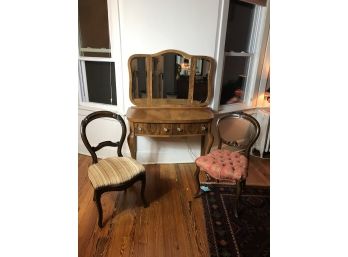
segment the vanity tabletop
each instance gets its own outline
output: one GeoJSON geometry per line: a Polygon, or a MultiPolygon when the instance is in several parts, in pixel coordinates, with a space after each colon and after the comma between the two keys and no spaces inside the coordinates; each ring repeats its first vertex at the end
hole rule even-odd
{"type": "Polygon", "coordinates": [[[214,118],[214,114],[212,110],[208,107],[200,107],[196,108],[190,107],[183,107],[179,108],[169,107],[160,107],[162,108],[154,107],[137,107],[133,106],[128,109],[127,113],[127,117],[129,121],[134,122],[159,123],[183,123],[202,122],[206,122],[210,121],[214,118]]]}

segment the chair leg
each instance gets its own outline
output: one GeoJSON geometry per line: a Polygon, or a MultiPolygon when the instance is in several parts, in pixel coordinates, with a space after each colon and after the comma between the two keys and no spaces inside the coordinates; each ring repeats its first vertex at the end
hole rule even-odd
{"type": "Polygon", "coordinates": [[[148,204],[145,198],[144,191],[145,191],[146,181],[146,177],[145,172],[141,179],[141,197],[143,202],[144,208],[148,207],[148,204]]]}
{"type": "Polygon", "coordinates": [[[243,192],[246,185],[246,179],[243,179],[241,182],[241,192],[243,192]]]}
{"type": "Polygon", "coordinates": [[[199,181],[200,168],[197,166],[196,170],[194,174],[195,179],[197,186],[197,191],[195,195],[194,194],[194,198],[197,198],[201,196],[202,194],[200,187],[200,179],[199,181]]]}
{"type": "Polygon", "coordinates": [[[98,212],[98,225],[101,229],[103,226],[103,212],[101,202],[101,195],[102,193],[96,190],[95,189],[94,196],[93,200],[95,201],[98,212]]]}
{"type": "Polygon", "coordinates": [[[238,181],[236,183],[236,198],[235,203],[234,214],[237,219],[238,217],[238,211],[239,205],[239,201],[241,190],[242,185],[240,185],[244,182],[238,181]]]}

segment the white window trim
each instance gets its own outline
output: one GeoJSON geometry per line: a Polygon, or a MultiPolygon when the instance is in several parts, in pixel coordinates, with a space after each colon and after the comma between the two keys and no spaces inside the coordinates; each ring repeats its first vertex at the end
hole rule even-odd
{"type": "Polygon", "coordinates": [[[105,110],[115,112],[119,114],[124,114],[121,112],[119,112],[119,107],[118,109],[116,105],[103,104],[99,103],[87,102],[80,102],[79,106],[79,110],[83,110],[92,112],[94,111],[105,110]]]}
{"type": "MultiPolygon", "coordinates": [[[[260,53],[267,14],[269,9],[269,5],[263,8],[260,6],[256,6],[253,21],[254,25],[251,34],[250,44],[248,49],[251,56],[248,55],[250,59],[248,69],[248,75],[245,83],[247,85],[243,103],[230,104],[226,105],[220,105],[221,92],[224,61],[225,55],[225,45],[227,25],[229,5],[229,0],[221,0],[220,9],[220,14],[218,28],[218,37],[216,44],[215,58],[217,62],[216,69],[216,75],[214,81],[214,96],[212,100],[211,107],[214,110],[220,112],[226,112],[245,109],[252,108],[253,98],[254,94],[257,89],[255,83],[256,83],[257,71],[259,63],[260,53]]],[[[235,56],[233,52],[229,52],[228,56],[235,56]]],[[[240,53],[240,56],[245,53],[240,53]]]]}
{"type": "Polygon", "coordinates": [[[78,90],[79,94],[78,93],[79,99],[79,103],[82,102],[85,96],[86,95],[85,90],[83,86],[85,84],[81,83],[83,82],[83,76],[84,78],[83,71],[83,70],[81,66],[82,65],[80,61],[78,63],[78,68],[79,82],[79,86],[78,90]]]}
{"type": "Polygon", "coordinates": [[[252,37],[250,41],[250,50],[254,53],[250,60],[248,70],[248,76],[246,80],[246,86],[247,84],[245,95],[244,102],[247,106],[251,106],[253,101],[254,92],[258,89],[257,84],[256,86],[257,73],[260,57],[261,52],[266,20],[267,18],[267,14],[268,6],[264,8],[260,6],[256,6],[255,12],[255,16],[253,22],[254,23],[253,30],[251,33],[252,37]]]}
{"type": "Polygon", "coordinates": [[[210,105],[213,110],[218,111],[220,104],[221,87],[223,71],[223,67],[225,55],[225,51],[224,49],[226,37],[227,24],[228,16],[229,4],[229,0],[220,0],[219,17],[218,24],[218,30],[216,44],[216,48],[214,56],[216,60],[216,71],[214,81],[214,96],[210,105]]]}
{"type": "Polygon", "coordinates": [[[111,49],[103,48],[96,48],[87,47],[83,48],[80,48],[80,51],[83,52],[88,52],[92,53],[90,52],[97,53],[111,53],[111,49]]]}
{"type": "Polygon", "coordinates": [[[85,103],[87,99],[87,102],[89,98],[87,85],[86,81],[87,81],[86,75],[85,62],[78,61],[79,73],[79,87],[80,103],[85,103]]]}
{"type": "Polygon", "coordinates": [[[233,57],[231,56],[240,57],[250,57],[254,55],[253,53],[245,52],[244,51],[240,52],[231,51],[229,52],[225,52],[225,57],[228,56],[233,57]]]}
{"type": "Polygon", "coordinates": [[[87,61],[104,62],[114,62],[114,63],[116,62],[116,58],[108,57],[94,57],[84,56],[80,56],[78,59],[81,61],[87,61]]]}
{"type": "Polygon", "coordinates": [[[264,93],[266,89],[267,81],[269,79],[270,63],[270,49],[269,36],[268,34],[267,40],[265,53],[263,62],[261,74],[260,76],[260,80],[258,92],[259,92],[257,99],[256,106],[260,107],[264,107],[265,99],[264,93]]]}
{"type": "MultiPolygon", "coordinates": [[[[107,0],[108,15],[109,35],[110,44],[111,50],[111,58],[103,57],[93,57],[79,56],[79,67],[80,71],[84,71],[80,75],[80,83],[83,82],[84,88],[80,84],[79,91],[79,108],[90,111],[103,110],[108,110],[116,112],[120,114],[124,114],[125,110],[124,105],[124,94],[123,85],[122,66],[121,43],[120,28],[119,9],[119,5],[118,0],[107,0]],[[84,99],[88,99],[88,91],[86,87],[86,78],[85,69],[80,65],[84,65],[84,61],[112,62],[114,63],[115,71],[116,91],[117,101],[117,105],[102,104],[96,103],[88,102],[84,99]],[[82,88],[84,92],[80,92],[82,88]]],[[[101,51],[99,50],[93,49],[96,51],[101,51]]]]}

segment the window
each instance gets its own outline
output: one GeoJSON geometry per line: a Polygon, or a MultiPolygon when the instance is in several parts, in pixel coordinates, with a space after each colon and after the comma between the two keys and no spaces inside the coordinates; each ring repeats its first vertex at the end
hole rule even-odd
{"type": "Polygon", "coordinates": [[[117,53],[119,46],[117,38],[118,24],[117,19],[113,15],[118,13],[109,10],[117,8],[117,0],[79,0],[78,5],[79,37],[79,76],[80,86],[79,90],[80,104],[95,105],[106,104],[115,106],[119,104],[119,98],[117,90],[117,81],[119,81],[117,71],[118,64],[120,57],[117,53]],[[116,33],[109,33],[112,31],[116,31],[116,33]]]}
{"type": "MultiPolygon", "coordinates": [[[[226,26],[224,43],[221,48],[223,52],[222,57],[222,62],[221,81],[219,81],[220,87],[217,93],[219,98],[214,99],[222,109],[229,105],[238,103],[246,106],[250,106],[254,96],[256,85],[256,77],[258,70],[258,65],[260,57],[261,47],[263,42],[264,30],[266,26],[266,7],[248,2],[255,2],[255,0],[226,0],[225,8],[229,10],[225,14],[225,22],[226,26]]],[[[218,107],[215,102],[215,107],[218,107]]]]}
{"type": "Polygon", "coordinates": [[[84,61],[85,68],[86,74],[86,79],[88,87],[87,86],[88,91],[86,95],[87,95],[90,102],[109,104],[117,105],[116,93],[115,72],[115,68],[114,63],[110,62],[102,62],[84,61]]]}

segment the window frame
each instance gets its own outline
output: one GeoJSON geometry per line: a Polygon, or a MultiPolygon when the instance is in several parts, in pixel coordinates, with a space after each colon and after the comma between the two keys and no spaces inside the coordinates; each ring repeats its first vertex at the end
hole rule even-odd
{"type": "Polygon", "coordinates": [[[266,101],[265,94],[267,83],[270,78],[270,42],[269,35],[268,33],[266,40],[266,47],[260,75],[260,81],[258,90],[258,94],[256,97],[256,106],[259,107],[269,107],[269,102],[267,105],[266,101]]]}
{"type": "Polygon", "coordinates": [[[262,50],[265,46],[263,43],[264,34],[267,20],[269,22],[267,18],[269,11],[269,3],[265,7],[263,6],[255,5],[251,32],[249,42],[248,53],[229,52],[225,52],[225,46],[227,26],[229,6],[230,0],[222,0],[219,21],[219,32],[218,39],[216,43],[216,57],[217,63],[216,70],[214,94],[213,100],[211,105],[212,109],[221,113],[239,110],[255,108],[255,96],[257,96],[259,87],[258,87],[257,83],[259,75],[258,70],[262,50]],[[231,56],[249,56],[249,59],[247,67],[244,97],[242,103],[236,103],[232,104],[220,105],[223,72],[226,55],[231,56]]]}
{"type": "Polygon", "coordinates": [[[100,48],[102,49],[96,49],[92,48],[88,49],[95,52],[106,51],[111,51],[111,57],[98,57],[80,56],[80,43],[78,46],[78,62],[79,84],[79,108],[81,109],[93,111],[98,110],[107,110],[116,112],[120,113],[124,113],[124,92],[123,88],[122,67],[121,42],[120,32],[119,9],[119,5],[118,0],[107,0],[107,7],[110,45],[110,49],[100,48]],[[117,105],[89,102],[88,97],[87,83],[85,65],[85,61],[104,62],[110,62],[114,63],[115,73],[117,105]]]}

